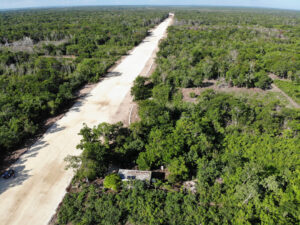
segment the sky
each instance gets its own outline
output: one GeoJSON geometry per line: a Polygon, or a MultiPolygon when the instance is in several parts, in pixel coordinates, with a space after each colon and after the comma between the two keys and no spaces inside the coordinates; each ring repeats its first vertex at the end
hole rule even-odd
{"type": "Polygon", "coordinates": [[[73,6],[96,5],[195,5],[218,6],[232,6],[255,7],[280,8],[285,9],[291,9],[300,10],[300,0],[0,0],[0,9],[23,8],[34,7],[73,6]]]}

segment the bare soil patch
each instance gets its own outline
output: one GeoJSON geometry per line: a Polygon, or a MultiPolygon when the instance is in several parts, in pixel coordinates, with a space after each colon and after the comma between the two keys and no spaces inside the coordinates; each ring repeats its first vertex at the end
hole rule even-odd
{"type": "Polygon", "coordinates": [[[183,100],[186,102],[196,103],[197,101],[197,96],[199,96],[202,92],[206,90],[211,89],[217,92],[230,93],[240,97],[250,97],[262,99],[263,98],[269,98],[274,100],[278,100],[284,105],[289,108],[297,108],[298,106],[293,103],[293,99],[292,102],[289,96],[288,96],[282,91],[273,84],[272,83],[272,88],[268,90],[264,90],[257,88],[247,88],[231,87],[224,82],[225,81],[209,80],[205,80],[204,83],[204,87],[194,88],[182,88],[181,91],[183,95],[183,100]],[[190,93],[195,93],[193,94],[190,93]]]}
{"type": "Polygon", "coordinates": [[[276,75],[277,74],[270,73],[269,76],[272,80],[277,80],[288,81],[292,81],[289,79],[282,78],[276,75]]]}
{"type": "Polygon", "coordinates": [[[261,93],[265,92],[261,89],[257,88],[247,88],[231,87],[223,81],[211,80],[204,80],[203,85],[204,83],[204,87],[194,88],[183,88],[181,89],[183,96],[183,100],[187,102],[191,102],[195,103],[197,100],[196,96],[200,95],[203,91],[210,89],[211,89],[217,92],[224,92],[228,93],[237,92],[242,92],[248,94],[252,94],[261,93]],[[191,97],[191,93],[195,93],[195,97],[191,97]]]}
{"type": "Polygon", "coordinates": [[[39,48],[43,46],[44,44],[47,45],[51,44],[57,46],[61,44],[67,43],[70,40],[66,39],[65,39],[57,41],[42,41],[35,43],[34,44],[33,40],[28,37],[24,37],[23,39],[16,41],[12,43],[8,43],[4,45],[0,45],[0,49],[7,49],[14,52],[22,51],[26,52],[33,53],[35,49],[35,47],[39,48]]]}

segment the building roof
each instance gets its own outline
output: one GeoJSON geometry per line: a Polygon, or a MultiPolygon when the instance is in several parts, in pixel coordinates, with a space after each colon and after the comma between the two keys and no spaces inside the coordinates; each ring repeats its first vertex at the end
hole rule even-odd
{"type": "Polygon", "coordinates": [[[152,172],[150,171],[131,170],[123,169],[119,169],[119,171],[118,173],[123,181],[127,181],[131,179],[134,180],[141,180],[145,181],[145,180],[150,182],[152,174],[152,172]]]}

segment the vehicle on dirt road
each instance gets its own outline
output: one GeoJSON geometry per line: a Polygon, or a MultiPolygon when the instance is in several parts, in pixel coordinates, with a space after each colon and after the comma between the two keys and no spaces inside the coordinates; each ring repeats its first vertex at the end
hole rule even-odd
{"type": "Polygon", "coordinates": [[[15,171],[12,169],[10,169],[6,171],[1,175],[2,178],[7,179],[12,178],[10,177],[15,177],[15,171]]]}

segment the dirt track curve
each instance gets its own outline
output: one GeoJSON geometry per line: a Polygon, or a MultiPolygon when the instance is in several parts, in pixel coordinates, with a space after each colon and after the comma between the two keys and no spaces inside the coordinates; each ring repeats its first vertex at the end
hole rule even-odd
{"type": "MultiPolygon", "coordinates": [[[[134,80],[144,69],[160,41],[164,36],[168,27],[173,20],[172,16],[153,29],[150,35],[126,57],[122,61],[118,66],[85,97],[77,102],[62,119],[58,121],[45,133],[43,137],[32,146],[13,166],[16,172],[16,178],[6,180],[0,179],[0,216],[1,220],[0,224],[11,225],[39,225],[48,223],[65,194],[65,190],[73,176],[73,172],[64,170],[65,166],[64,159],[67,155],[77,155],[81,152],[75,149],[80,140],[78,134],[84,122],[89,126],[93,126],[103,122],[116,122],[114,116],[126,95],[129,92],[134,80]]],[[[128,114],[119,115],[128,118],[128,114]]],[[[119,121],[125,118],[118,118],[119,121]]]]}
{"type": "MultiPolygon", "coordinates": [[[[274,83],[270,86],[272,86],[272,90],[275,92],[279,92],[280,93],[289,101],[290,105],[294,107],[295,108],[299,109],[300,107],[300,105],[296,102],[283,91],[274,83]]],[[[276,75],[271,73],[270,75],[269,73],[269,77],[273,80],[278,80],[287,81],[286,79],[282,79],[277,76],[276,75]]]]}

